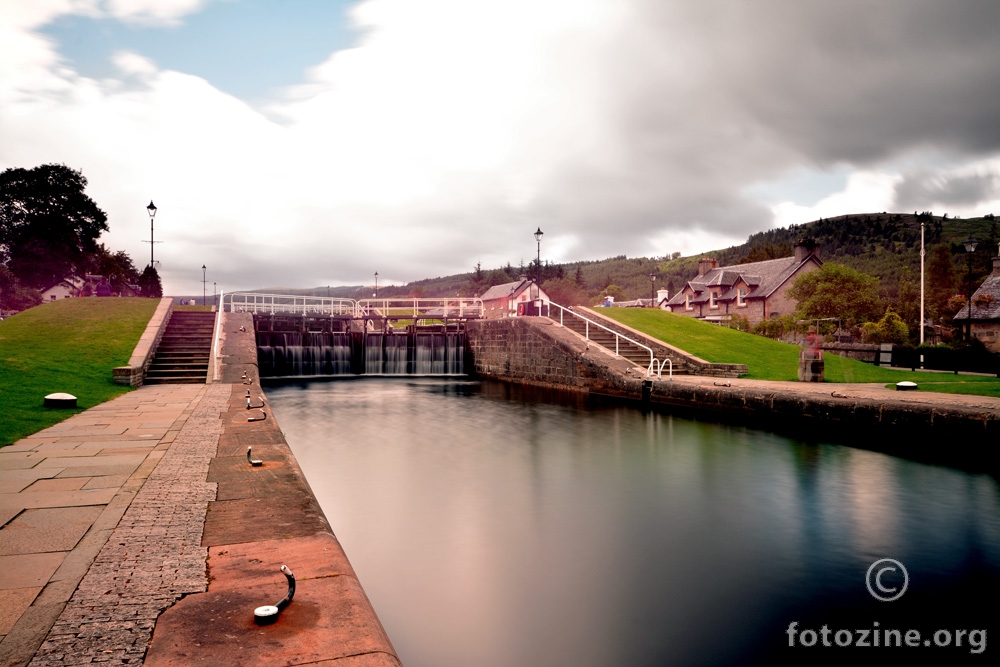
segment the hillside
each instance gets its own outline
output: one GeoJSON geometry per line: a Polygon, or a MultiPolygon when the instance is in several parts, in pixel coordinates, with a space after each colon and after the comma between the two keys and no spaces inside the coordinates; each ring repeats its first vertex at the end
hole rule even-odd
{"type": "MultiPolygon", "coordinates": [[[[925,223],[927,262],[928,300],[934,299],[933,314],[944,316],[946,299],[966,289],[967,259],[962,242],[971,232],[980,242],[973,263],[974,282],[978,284],[990,271],[1000,234],[995,216],[963,219],[932,215],[928,212],[908,214],[882,212],[845,215],[752,234],[744,244],[687,257],[628,258],[622,255],[601,260],[569,262],[558,265],[543,263],[542,272],[544,282],[562,278],[575,282],[587,297],[595,301],[609,285],[617,285],[626,299],[647,298],[650,294],[649,273],[657,274],[656,288],[667,287],[672,294],[697,274],[698,258],[713,257],[724,265],[790,256],[796,238],[815,239],[821,260],[841,263],[879,278],[882,297],[902,311],[919,293],[920,257],[920,223],[925,223]]],[[[492,285],[515,280],[522,273],[533,274],[533,263],[526,267],[507,266],[411,282],[404,286],[379,287],[379,296],[421,296],[476,295],[492,285]]],[[[300,289],[272,288],[257,290],[308,295],[354,298],[371,298],[371,285],[300,289]]]]}

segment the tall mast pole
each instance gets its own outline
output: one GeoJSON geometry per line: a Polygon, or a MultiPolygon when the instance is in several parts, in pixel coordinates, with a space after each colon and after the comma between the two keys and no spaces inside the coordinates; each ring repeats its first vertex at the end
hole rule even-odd
{"type": "Polygon", "coordinates": [[[919,337],[920,345],[924,345],[925,332],[924,334],[925,302],[925,224],[922,220],[921,225],[921,238],[920,261],[920,323],[919,321],[920,332],[919,337]]]}

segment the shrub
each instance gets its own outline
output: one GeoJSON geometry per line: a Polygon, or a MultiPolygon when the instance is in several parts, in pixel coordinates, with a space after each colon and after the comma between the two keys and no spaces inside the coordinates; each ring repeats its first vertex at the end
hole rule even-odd
{"type": "Polygon", "coordinates": [[[908,342],[909,330],[904,321],[890,307],[878,322],[867,322],[862,327],[863,336],[866,342],[875,344],[890,343],[901,345],[908,342]]]}

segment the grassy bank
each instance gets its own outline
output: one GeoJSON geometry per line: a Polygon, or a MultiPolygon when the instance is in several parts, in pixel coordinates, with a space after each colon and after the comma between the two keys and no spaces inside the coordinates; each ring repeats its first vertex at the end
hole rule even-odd
{"type": "MultiPolygon", "coordinates": [[[[711,362],[720,363],[747,363],[749,372],[748,377],[753,379],[795,381],[797,377],[799,347],[751,334],[741,332],[661,310],[633,308],[607,308],[599,310],[601,314],[711,362]]],[[[916,382],[921,390],[954,393],[985,395],[1000,397],[1000,378],[893,370],[830,354],[826,354],[825,379],[832,382],[893,384],[905,380],[916,382]]]]}
{"type": "Polygon", "coordinates": [[[91,407],[128,391],[129,387],[113,384],[112,369],[126,363],[159,302],[155,299],[125,298],[82,298],[46,303],[0,322],[0,399],[5,409],[0,423],[0,446],[9,444],[22,437],[52,425],[83,409],[91,407]],[[55,392],[67,392],[78,397],[79,410],[51,410],[43,407],[43,396],[55,392]]]}

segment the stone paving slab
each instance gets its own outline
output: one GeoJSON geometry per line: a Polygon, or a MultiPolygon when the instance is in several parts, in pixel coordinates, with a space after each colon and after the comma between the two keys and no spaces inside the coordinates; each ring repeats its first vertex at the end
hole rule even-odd
{"type": "Polygon", "coordinates": [[[0,589],[11,589],[27,587],[43,587],[47,583],[66,557],[66,552],[53,552],[51,553],[37,553],[17,555],[0,556],[0,589]]]}
{"type": "Polygon", "coordinates": [[[0,635],[5,635],[9,632],[20,617],[36,598],[42,587],[36,587],[0,590],[0,635]]]}
{"type": "Polygon", "coordinates": [[[3,539],[0,543],[0,555],[10,555],[40,553],[72,550],[87,532],[102,510],[98,505],[89,507],[62,507],[24,510],[2,530],[3,539]]]}
{"type": "Polygon", "coordinates": [[[179,432],[193,405],[204,391],[204,386],[177,385],[138,390],[69,418],[66,422],[27,437],[3,449],[4,460],[0,465],[0,564],[0,577],[14,571],[14,581],[0,580],[0,607],[13,623],[0,640],[0,666],[28,664],[148,476],[165,453],[158,449],[162,435],[179,432]],[[25,462],[12,469],[6,461],[25,462]],[[87,432],[100,432],[96,435],[80,436],[87,432]]]}

